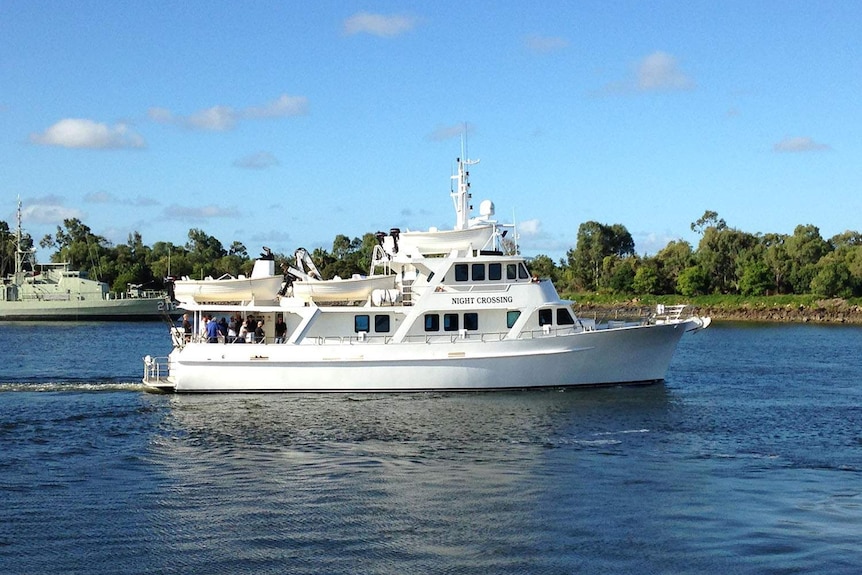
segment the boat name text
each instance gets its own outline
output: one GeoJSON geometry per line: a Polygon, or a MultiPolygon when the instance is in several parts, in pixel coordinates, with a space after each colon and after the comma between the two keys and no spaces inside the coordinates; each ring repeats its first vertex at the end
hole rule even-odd
{"type": "Polygon", "coordinates": [[[513,296],[480,296],[478,297],[452,297],[451,300],[452,305],[477,305],[490,304],[513,303],[513,296]]]}

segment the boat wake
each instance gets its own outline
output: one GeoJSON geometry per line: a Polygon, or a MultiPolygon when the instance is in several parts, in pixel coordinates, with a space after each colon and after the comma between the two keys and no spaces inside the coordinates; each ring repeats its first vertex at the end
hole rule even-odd
{"type": "Polygon", "coordinates": [[[138,392],[142,390],[140,382],[127,380],[117,381],[89,381],[72,380],[54,381],[30,381],[0,382],[0,393],[19,392],[36,392],[65,393],[72,392],[76,393],[89,392],[126,392],[131,391],[138,392]]]}

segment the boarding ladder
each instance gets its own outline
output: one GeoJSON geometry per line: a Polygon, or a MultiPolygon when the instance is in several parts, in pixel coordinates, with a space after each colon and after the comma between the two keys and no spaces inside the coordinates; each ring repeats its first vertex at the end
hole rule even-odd
{"type": "Polygon", "coordinates": [[[413,292],[412,287],[414,280],[402,280],[401,285],[401,296],[402,304],[406,306],[413,306],[413,300],[412,296],[413,292]]]}

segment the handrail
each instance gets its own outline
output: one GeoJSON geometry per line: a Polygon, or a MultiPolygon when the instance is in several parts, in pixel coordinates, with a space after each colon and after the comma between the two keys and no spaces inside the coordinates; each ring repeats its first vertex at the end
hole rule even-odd
{"type": "Polygon", "coordinates": [[[169,374],[169,362],[168,357],[164,356],[156,357],[146,356],[144,359],[144,368],[143,381],[145,384],[158,383],[166,380],[169,374]]]}
{"type": "MultiPolygon", "coordinates": [[[[481,332],[460,330],[456,332],[447,332],[415,334],[404,336],[402,343],[422,343],[429,344],[465,342],[495,342],[504,341],[510,332],[481,332]]],[[[296,345],[333,346],[373,344],[395,344],[394,338],[390,335],[353,335],[351,336],[309,336],[299,341],[296,345]]],[[[570,335],[589,330],[579,325],[569,326],[545,326],[541,329],[522,330],[518,335],[516,339],[537,339],[541,337],[552,337],[570,335]]],[[[195,343],[207,343],[207,337],[199,334],[192,334],[191,341],[195,343]]],[[[274,343],[274,338],[267,338],[266,341],[250,343],[246,345],[282,345],[274,343]]]]}

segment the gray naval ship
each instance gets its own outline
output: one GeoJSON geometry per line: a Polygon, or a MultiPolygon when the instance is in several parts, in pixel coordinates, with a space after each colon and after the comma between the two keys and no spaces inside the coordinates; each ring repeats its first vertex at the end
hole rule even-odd
{"type": "Polygon", "coordinates": [[[145,290],[140,286],[132,286],[123,294],[114,294],[104,282],[89,279],[85,273],[71,269],[68,263],[37,264],[35,260],[35,250],[22,250],[21,233],[21,206],[19,201],[17,216],[15,271],[3,278],[0,288],[0,321],[56,321],[63,320],[124,321],[158,319],[182,313],[164,292],[153,290],[145,290]]]}

